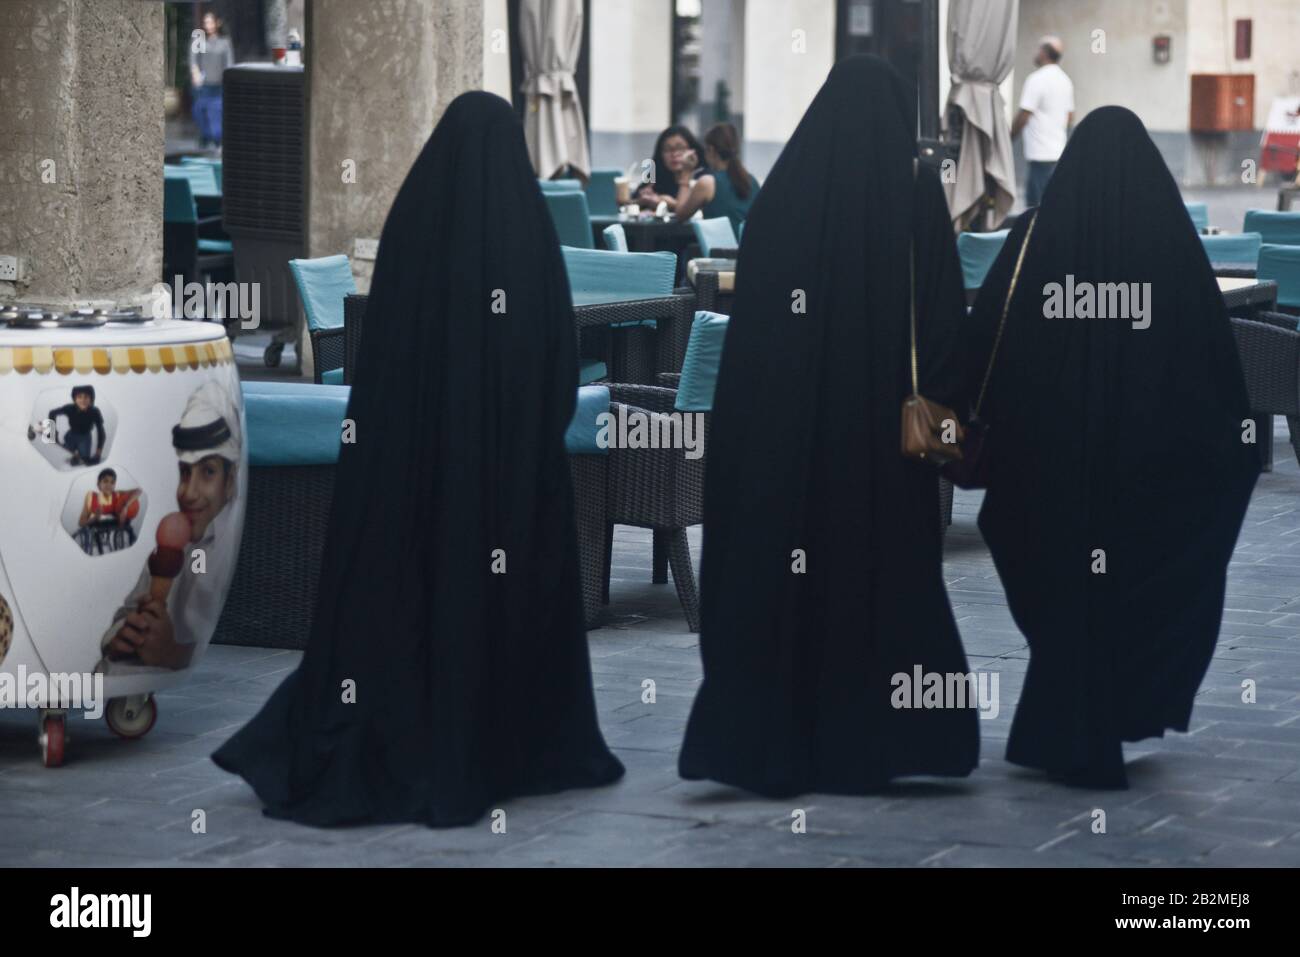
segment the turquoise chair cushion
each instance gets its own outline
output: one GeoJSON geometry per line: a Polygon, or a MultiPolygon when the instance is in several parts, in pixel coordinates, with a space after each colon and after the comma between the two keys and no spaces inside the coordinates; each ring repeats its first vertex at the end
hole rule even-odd
{"type": "Polygon", "coordinates": [[[337,463],[350,391],[348,386],[305,383],[274,383],[246,382],[242,384],[250,465],[256,466],[331,465],[337,463]]]}
{"type": "Polygon", "coordinates": [[[342,367],[325,371],[321,374],[322,384],[329,385],[344,385],[344,375],[342,367]]]}
{"type": "Polygon", "coordinates": [[[220,198],[222,194],[213,167],[208,164],[169,165],[164,165],[164,178],[183,178],[190,181],[194,197],[220,198]]]}
{"type": "Polygon", "coordinates": [[[711,256],[713,248],[736,248],[739,243],[730,221],[726,216],[708,219],[698,220],[692,220],[691,224],[698,244],[704,257],[711,256]]]}
{"type": "Polygon", "coordinates": [[[706,311],[697,311],[693,322],[682,367],[674,409],[685,412],[711,412],[728,320],[728,316],[706,311]]]}
{"type": "Polygon", "coordinates": [[[195,165],[205,165],[212,169],[215,179],[216,185],[218,190],[222,190],[223,170],[223,161],[219,159],[214,159],[206,157],[182,157],[180,161],[182,166],[195,165]]]}
{"type": "Polygon", "coordinates": [[[596,442],[599,429],[598,415],[609,412],[610,406],[609,388],[603,386],[587,385],[579,388],[574,415],[566,431],[565,438],[566,451],[570,454],[608,454],[608,448],[603,448],[596,442]]]}
{"type": "Polygon", "coordinates": [[[566,246],[562,249],[574,304],[640,299],[668,295],[673,292],[677,262],[672,252],[636,253],[614,252],[566,246]]]}
{"type": "Polygon", "coordinates": [[[1185,202],[1185,206],[1194,226],[1198,229],[1198,231],[1209,226],[1208,207],[1206,203],[1200,202],[1185,202]]]}
{"type": "Polygon", "coordinates": [[[200,238],[197,242],[197,247],[200,252],[209,253],[224,253],[229,254],[233,253],[233,242],[230,240],[208,239],[200,238]]]}
{"type": "Polygon", "coordinates": [[[1000,252],[1009,233],[1008,229],[984,233],[961,232],[958,237],[957,245],[962,268],[964,288],[969,290],[980,288],[991,266],[1000,252]]]}
{"type": "Polygon", "coordinates": [[[544,191],[543,195],[551,215],[561,244],[582,249],[592,249],[593,245],[592,228],[585,194],[580,191],[566,191],[562,192],[544,191]]]}
{"type": "Polygon", "coordinates": [[[344,297],[357,291],[347,255],[340,254],[316,259],[294,259],[288,262],[305,309],[309,330],[339,329],[344,323],[344,297]]]}
{"type": "Polygon", "coordinates": [[[607,375],[607,368],[605,363],[601,361],[588,359],[581,359],[579,373],[579,385],[584,386],[599,380],[604,379],[607,375]]]}
{"type": "Polygon", "coordinates": [[[1264,244],[1260,249],[1258,260],[1257,280],[1272,280],[1278,283],[1278,305],[1291,308],[1300,307],[1300,246],[1290,245],[1264,244]]]}
{"type": "Polygon", "coordinates": [[[1263,239],[1259,233],[1243,233],[1228,235],[1201,235],[1201,240],[1205,248],[1207,256],[1211,263],[1256,263],[1263,239]]]}
{"type": "Polygon", "coordinates": [[[190,181],[184,177],[164,176],[164,223],[197,223],[197,210],[190,181]]]}
{"type": "Polygon", "coordinates": [[[1300,212],[1260,210],[1254,209],[1246,211],[1242,232],[1260,232],[1264,244],[1300,245],[1300,212]]]}
{"type": "Polygon", "coordinates": [[[538,182],[543,193],[583,191],[582,183],[576,179],[558,179],[560,180],[539,179],[538,182]]]}
{"type": "Polygon", "coordinates": [[[623,173],[616,169],[593,169],[590,174],[585,190],[591,215],[596,216],[613,216],[618,214],[618,207],[615,195],[614,180],[623,173]]]}
{"type": "Polygon", "coordinates": [[[605,242],[606,250],[614,252],[628,252],[626,232],[621,224],[614,224],[605,228],[602,233],[605,242]]]}

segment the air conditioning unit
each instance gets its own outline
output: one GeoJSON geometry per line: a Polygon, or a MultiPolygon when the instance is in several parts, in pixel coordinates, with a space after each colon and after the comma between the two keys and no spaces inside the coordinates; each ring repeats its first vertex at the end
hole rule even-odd
{"type": "Polygon", "coordinates": [[[236,281],[260,283],[262,326],[279,329],[265,355],[268,366],[278,366],[285,342],[300,342],[301,309],[287,261],[306,256],[305,92],[303,67],[243,64],[228,68],[223,75],[223,181],[225,230],[232,240],[236,281]]]}

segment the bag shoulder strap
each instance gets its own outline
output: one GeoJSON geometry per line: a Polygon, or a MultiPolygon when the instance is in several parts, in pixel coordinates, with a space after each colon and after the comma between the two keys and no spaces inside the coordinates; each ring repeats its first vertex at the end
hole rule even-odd
{"type": "MultiPolygon", "coordinates": [[[[913,395],[919,395],[916,317],[915,292],[915,264],[914,260],[915,244],[914,237],[915,231],[913,227],[912,237],[909,246],[909,304],[910,326],[910,355],[912,390],[913,395]]],[[[919,158],[913,157],[913,171],[914,187],[918,176],[919,158]]]]}
{"type": "Polygon", "coordinates": [[[1036,223],[1037,209],[1036,207],[1031,216],[1030,222],[1020,246],[1006,297],[1005,298],[994,342],[978,396],[971,411],[977,417],[983,402],[1005,327],[1011,303],[1017,287],[1019,277],[1029,241],[1036,223]]]}

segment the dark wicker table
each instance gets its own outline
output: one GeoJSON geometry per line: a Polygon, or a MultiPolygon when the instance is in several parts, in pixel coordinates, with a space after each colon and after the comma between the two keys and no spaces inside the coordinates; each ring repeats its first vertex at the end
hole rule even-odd
{"type": "Polygon", "coordinates": [[[1220,277],[1219,283],[1229,315],[1241,318],[1251,318],[1261,311],[1272,311],[1276,310],[1277,294],[1277,283],[1271,280],[1244,282],[1239,278],[1220,277]]]}
{"type": "Polygon", "coordinates": [[[1216,261],[1211,263],[1213,273],[1216,277],[1231,278],[1252,278],[1256,277],[1257,267],[1255,263],[1247,262],[1220,262],[1216,261]]]}
{"type": "Polygon", "coordinates": [[[696,269],[693,281],[699,309],[706,311],[730,313],[731,300],[734,295],[734,289],[724,292],[720,288],[720,274],[730,272],[734,275],[736,264],[734,259],[714,259],[696,269]]]}

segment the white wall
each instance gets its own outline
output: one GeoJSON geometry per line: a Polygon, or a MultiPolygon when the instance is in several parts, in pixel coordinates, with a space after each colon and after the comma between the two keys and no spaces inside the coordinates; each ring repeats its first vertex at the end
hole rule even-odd
{"type": "Polygon", "coordinates": [[[1151,131],[1186,131],[1190,104],[1187,28],[1188,0],[1021,0],[1015,67],[1017,78],[1014,103],[1018,101],[1024,77],[1031,71],[1039,37],[1054,33],[1063,38],[1066,50],[1061,64],[1075,84],[1076,123],[1090,110],[1103,105],[1118,104],[1134,111],[1151,131]],[[1166,33],[1172,37],[1171,62],[1156,65],[1152,53],[1153,36],[1166,33]],[[1105,52],[1093,52],[1093,31],[1104,30],[1105,52]]]}
{"type": "Polygon", "coordinates": [[[591,4],[589,124],[593,168],[623,168],[650,156],[655,138],[669,123],[671,108],[671,47],[672,7],[661,0],[596,0],[591,4]]]}
{"type": "Polygon", "coordinates": [[[1260,130],[1265,126],[1271,101],[1274,97],[1300,94],[1300,0],[1189,0],[1189,73],[1254,73],[1255,78],[1254,126],[1260,130]],[[1247,60],[1235,60],[1235,23],[1237,19],[1253,19],[1252,57],[1247,60]]]}
{"type": "Polygon", "coordinates": [[[746,165],[762,179],[791,134],[833,65],[835,40],[835,0],[746,0],[744,18],[744,99],[746,165]]]}

